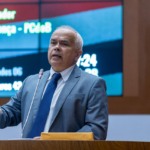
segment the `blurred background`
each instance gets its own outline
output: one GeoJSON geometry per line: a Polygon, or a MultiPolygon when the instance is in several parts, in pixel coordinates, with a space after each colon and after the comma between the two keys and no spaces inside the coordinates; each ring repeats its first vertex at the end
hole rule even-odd
{"type": "MultiPolygon", "coordinates": [[[[150,2],[146,0],[70,0],[1,0],[0,3],[0,105],[6,103],[10,97],[14,95],[21,86],[23,81],[28,75],[38,73],[41,67],[42,68],[47,71],[50,67],[47,60],[47,51],[49,44],[49,39],[53,31],[60,25],[69,25],[76,29],[81,35],[84,41],[83,54],[77,63],[78,66],[85,71],[105,79],[107,86],[107,91],[109,103],[109,124],[107,140],[144,141],[150,141],[148,126],[150,126],[150,100],[150,81],[149,77],[150,73],[149,43],[150,37],[150,9],[149,11],[150,2]]],[[[9,127],[5,129],[0,129],[0,140],[19,138],[21,137],[21,124],[16,127],[9,127]]]]}

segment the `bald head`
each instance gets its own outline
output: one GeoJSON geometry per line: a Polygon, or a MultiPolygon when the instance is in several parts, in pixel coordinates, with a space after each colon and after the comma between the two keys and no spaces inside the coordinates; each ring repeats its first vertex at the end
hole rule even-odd
{"type": "Polygon", "coordinates": [[[68,30],[74,33],[75,38],[75,42],[76,48],[82,50],[83,46],[83,40],[80,34],[73,28],[69,26],[61,26],[57,28],[56,29],[53,33],[54,33],[58,30],[68,30]]]}

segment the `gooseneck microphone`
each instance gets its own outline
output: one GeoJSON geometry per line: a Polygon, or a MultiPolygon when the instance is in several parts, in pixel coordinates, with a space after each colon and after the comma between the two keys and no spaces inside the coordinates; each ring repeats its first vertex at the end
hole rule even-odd
{"type": "Polygon", "coordinates": [[[39,79],[41,79],[44,71],[44,69],[40,69],[39,74],[39,79]]]}
{"type": "Polygon", "coordinates": [[[23,132],[27,123],[29,117],[32,107],[34,101],[37,91],[39,85],[40,79],[41,79],[43,75],[44,69],[40,69],[38,76],[38,80],[36,86],[32,99],[28,113],[23,127],[22,128],[22,135],[23,133],[23,132]]]}

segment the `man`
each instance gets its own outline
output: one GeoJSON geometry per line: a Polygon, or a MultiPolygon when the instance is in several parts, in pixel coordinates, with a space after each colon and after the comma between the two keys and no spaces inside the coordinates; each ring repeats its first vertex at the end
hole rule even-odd
{"type": "Polygon", "coordinates": [[[83,41],[79,33],[72,28],[68,26],[61,26],[54,31],[50,40],[50,44],[48,52],[48,60],[51,66],[50,71],[40,73],[40,78],[38,75],[34,75],[27,77],[23,84],[21,88],[13,98],[6,104],[0,108],[0,127],[3,128],[7,126],[13,126],[18,124],[22,121],[22,137],[25,138],[39,136],[41,136],[37,134],[38,127],[36,130],[34,125],[35,123],[37,128],[41,123],[42,120],[36,122],[36,120],[40,118],[38,113],[41,111],[41,113],[45,111],[45,108],[41,110],[42,100],[44,97],[49,81],[52,77],[54,73],[60,73],[62,77],[58,80],[57,87],[52,98],[51,104],[49,104],[50,111],[46,117],[46,122],[45,122],[43,131],[48,132],[93,132],[95,139],[99,139],[103,140],[106,139],[108,122],[108,115],[107,100],[105,83],[103,79],[89,74],[81,70],[75,65],[82,52],[83,41]],[[34,131],[34,135],[30,134],[34,131]]]}

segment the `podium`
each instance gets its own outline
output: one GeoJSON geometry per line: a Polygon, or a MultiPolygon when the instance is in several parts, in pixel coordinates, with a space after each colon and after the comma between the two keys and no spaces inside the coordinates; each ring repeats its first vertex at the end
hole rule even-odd
{"type": "Polygon", "coordinates": [[[41,140],[4,140],[0,141],[0,150],[144,150],[150,150],[150,142],[136,142],[110,141],[59,141],[41,140]]]}

